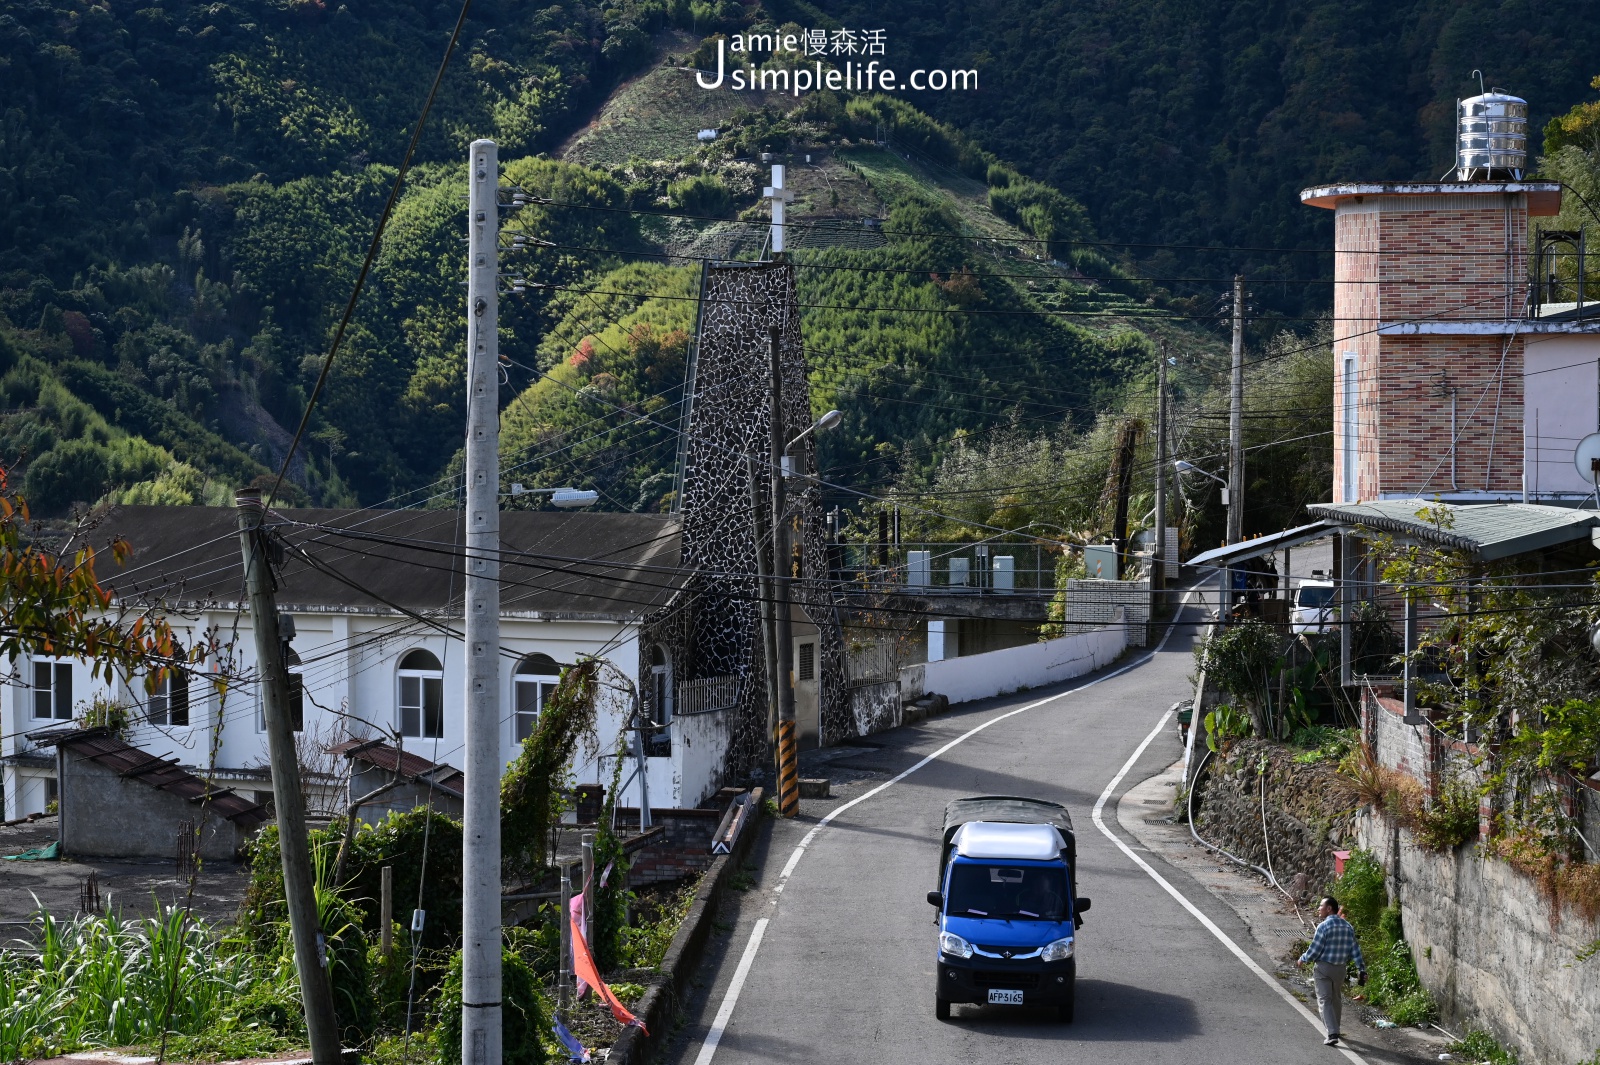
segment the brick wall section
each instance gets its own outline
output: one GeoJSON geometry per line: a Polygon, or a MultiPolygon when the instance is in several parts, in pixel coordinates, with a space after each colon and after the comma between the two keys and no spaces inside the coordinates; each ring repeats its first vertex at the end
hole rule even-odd
{"type": "MultiPolygon", "coordinates": [[[[665,827],[665,837],[629,855],[630,864],[628,883],[630,887],[678,881],[707,870],[712,861],[711,844],[724,813],[721,809],[652,809],[652,825],[665,827]]],[[[638,833],[639,817],[637,808],[617,808],[618,833],[626,838],[638,833]]]]}
{"type": "Polygon", "coordinates": [[[1420,782],[1426,782],[1433,771],[1430,747],[1423,734],[1429,728],[1425,725],[1408,725],[1403,722],[1403,702],[1399,697],[1375,692],[1371,687],[1363,687],[1362,699],[1363,734],[1373,745],[1380,764],[1405,772],[1420,782]]]}
{"type": "Polygon", "coordinates": [[[1522,342],[1499,336],[1378,336],[1380,323],[1502,321],[1522,316],[1527,292],[1527,206],[1525,194],[1465,193],[1354,197],[1338,205],[1335,223],[1334,351],[1338,378],[1334,424],[1334,499],[1346,500],[1346,404],[1356,402],[1356,499],[1450,491],[1450,398],[1443,388],[1455,388],[1458,415],[1455,489],[1514,494],[1522,489],[1522,342]],[[1345,380],[1345,358],[1356,355],[1356,380],[1345,380]]]}
{"type": "Polygon", "coordinates": [[[1334,351],[1339,385],[1335,398],[1334,439],[1334,500],[1345,501],[1349,498],[1345,490],[1346,419],[1343,406],[1354,403],[1356,432],[1356,499],[1369,499],[1376,496],[1379,458],[1374,430],[1379,404],[1378,369],[1379,339],[1376,334],[1380,311],[1379,260],[1381,216],[1375,204],[1344,204],[1338,208],[1335,225],[1334,351]],[[1354,379],[1345,379],[1346,355],[1356,355],[1354,379]]]}
{"type": "Polygon", "coordinates": [[[1434,394],[1441,370],[1457,391],[1457,483],[1460,489],[1521,493],[1523,378],[1521,337],[1494,336],[1411,336],[1382,338],[1379,373],[1383,393],[1376,435],[1383,457],[1379,488],[1385,493],[1404,492],[1425,496],[1450,490],[1450,399],[1434,394]]]}
{"type": "Polygon", "coordinates": [[[1068,635],[1084,630],[1088,625],[1101,626],[1117,623],[1119,608],[1124,611],[1121,621],[1126,627],[1128,646],[1145,646],[1149,618],[1150,594],[1148,581],[1118,581],[1087,579],[1071,579],[1066,584],[1066,619],[1073,625],[1067,629],[1068,635]]]}

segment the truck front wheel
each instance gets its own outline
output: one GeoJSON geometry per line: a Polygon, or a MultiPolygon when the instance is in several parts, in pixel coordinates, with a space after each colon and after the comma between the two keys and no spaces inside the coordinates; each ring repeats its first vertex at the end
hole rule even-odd
{"type": "Polygon", "coordinates": [[[936,998],[935,1014],[937,1019],[941,1021],[949,1021],[951,1015],[950,1002],[941,998],[936,998]]]}

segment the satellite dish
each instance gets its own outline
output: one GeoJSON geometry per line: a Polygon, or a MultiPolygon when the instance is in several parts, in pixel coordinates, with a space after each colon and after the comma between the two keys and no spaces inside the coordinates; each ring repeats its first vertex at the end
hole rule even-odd
{"type": "Polygon", "coordinates": [[[1579,475],[1585,482],[1594,483],[1600,479],[1600,433],[1592,433],[1583,438],[1576,448],[1574,462],[1579,475]]]}

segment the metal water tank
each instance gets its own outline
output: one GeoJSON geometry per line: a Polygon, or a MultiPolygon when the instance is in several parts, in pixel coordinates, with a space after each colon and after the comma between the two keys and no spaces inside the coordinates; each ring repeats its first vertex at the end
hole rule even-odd
{"type": "Polygon", "coordinates": [[[1526,101],[1496,90],[1458,101],[1457,181],[1520,181],[1526,172],[1528,106],[1526,101]]]}

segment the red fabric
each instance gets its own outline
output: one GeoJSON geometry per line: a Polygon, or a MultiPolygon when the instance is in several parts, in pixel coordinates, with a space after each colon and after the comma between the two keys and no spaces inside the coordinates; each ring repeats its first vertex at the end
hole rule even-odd
{"type": "Polygon", "coordinates": [[[638,1027],[648,1035],[648,1029],[625,1007],[611,990],[601,979],[578,920],[571,920],[572,949],[575,973],[581,984],[585,983],[592,987],[609,1008],[613,1016],[619,1023],[638,1027]]]}

